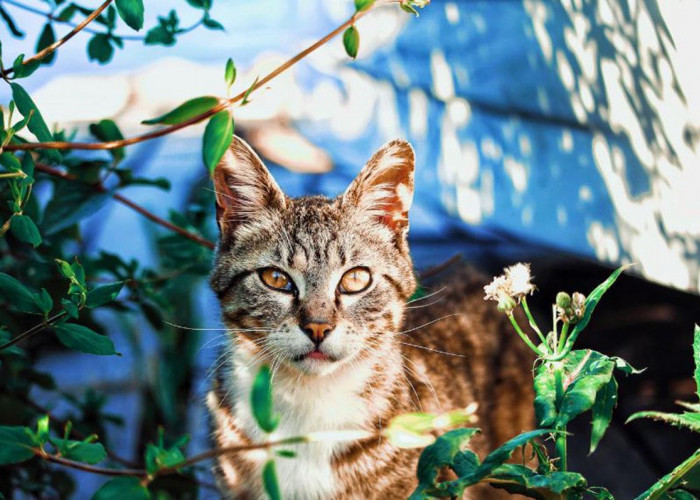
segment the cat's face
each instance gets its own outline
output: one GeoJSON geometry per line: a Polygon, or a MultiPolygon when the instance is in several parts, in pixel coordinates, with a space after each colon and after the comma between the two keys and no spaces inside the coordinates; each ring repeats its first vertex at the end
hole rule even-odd
{"type": "Polygon", "coordinates": [[[292,199],[285,196],[255,153],[240,138],[235,138],[231,148],[217,168],[214,178],[217,201],[217,213],[221,235],[210,285],[220,298],[224,320],[236,349],[242,349],[263,362],[282,365],[305,374],[326,374],[363,357],[379,355],[392,341],[402,321],[404,305],[416,286],[406,239],[408,225],[407,214],[413,195],[413,151],[408,143],[396,140],[386,145],[375,154],[342,196],[332,199],[317,196],[292,199]]]}

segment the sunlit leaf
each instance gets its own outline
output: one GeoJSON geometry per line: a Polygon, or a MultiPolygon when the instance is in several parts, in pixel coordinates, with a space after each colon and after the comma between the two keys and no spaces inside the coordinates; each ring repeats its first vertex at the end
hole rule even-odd
{"type": "Polygon", "coordinates": [[[208,122],[204,133],[202,150],[204,162],[211,176],[217,165],[232,142],[234,129],[233,119],[228,110],[223,110],[214,115],[208,122]]]}
{"type": "Polygon", "coordinates": [[[229,58],[227,61],[225,71],[225,81],[227,86],[230,87],[234,84],[236,77],[236,68],[233,59],[229,58]]]}
{"type": "Polygon", "coordinates": [[[282,497],[276,473],[276,466],[274,460],[269,460],[264,466],[262,475],[264,488],[270,500],[282,500],[282,497]]]}
{"type": "Polygon", "coordinates": [[[265,365],[260,368],[254,380],[251,391],[251,402],[252,412],[255,419],[260,428],[269,433],[273,432],[276,428],[279,422],[279,416],[275,414],[273,404],[270,368],[265,365]]]}
{"type": "Polygon", "coordinates": [[[354,2],[356,10],[357,12],[363,11],[368,9],[374,4],[375,0],[355,0],[354,2]]]}
{"type": "Polygon", "coordinates": [[[155,118],[142,121],[142,123],[147,125],[162,124],[174,125],[189,120],[210,110],[219,104],[219,98],[211,96],[202,96],[187,101],[168,113],[155,118]]]}
{"type": "Polygon", "coordinates": [[[350,26],[344,33],[343,38],[343,43],[346,53],[353,59],[357,57],[359,47],[360,39],[358,30],[354,26],[350,26]]]}

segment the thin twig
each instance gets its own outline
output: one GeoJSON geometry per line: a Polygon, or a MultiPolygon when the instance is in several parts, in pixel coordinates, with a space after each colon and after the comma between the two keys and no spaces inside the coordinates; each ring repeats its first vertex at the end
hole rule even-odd
{"type": "Polygon", "coordinates": [[[322,38],[276,68],[249,88],[235,96],[222,102],[209,110],[183,122],[151,132],[125,139],[103,142],[90,143],[57,141],[14,144],[8,144],[4,149],[8,151],[21,150],[50,149],[103,150],[110,150],[120,148],[167,135],[205,120],[241,100],[252,92],[263,86],[339,34],[369,12],[379,4],[384,2],[376,2],[371,8],[354,14],[346,21],[322,38]]]}
{"type": "MultiPolygon", "coordinates": [[[[114,0],[105,0],[105,2],[96,9],[72,30],[66,35],[29,58],[23,61],[22,65],[26,65],[35,61],[39,61],[54,51],[69,40],[84,28],[104,11],[110,4],[114,0]]],[[[6,77],[13,73],[15,69],[11,68],[4,72],[3,77],[6,77]]]]}
{"type": "Polygon", "coordinates": [[[66,314],[66,311],[61,311],[52,317],[32,327],[11,340],[1,345],[0,346],[0,352],[28,338],[42,330],[50,326],[52,322],[66,314]]]}
{"type": "MultiPolygon", "coordinates": [[[[118,193],[113,193],[112,197],[116,200],[146,217],[150,220],[182,236],[210,249],[215,249],[216,244],[198,235],[180,227],[160,217],[129,199],[118,193]]],[[[50,166],[39,163],[34,167],[38,170],[48,174],[68,180],[78,180],[74,175],[67,173],[50,166]]],[[[101,192],[108,192],[107,188],[100,184],[93,184],[94,188],[101,192]]]]}

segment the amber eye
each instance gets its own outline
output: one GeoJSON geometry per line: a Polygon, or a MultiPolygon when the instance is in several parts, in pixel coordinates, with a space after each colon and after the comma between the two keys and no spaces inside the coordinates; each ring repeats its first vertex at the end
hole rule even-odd
{"type": "Polygon", "coordinates": [[[294,284],[287,274],[280,270],[275,268],[265,268],[260,271],[259,275],[264,284],[273,289],[285,292],[293,292],[295,288],[294,284]]]}
{"type": "Polygon", "coordinates": [[[363,291],[368,288],[371,283],[371,275],[369,269],[362,267],[356,267],[346,272],[341,279],[338,288],[341,293],[358,293],[363,291]]]}

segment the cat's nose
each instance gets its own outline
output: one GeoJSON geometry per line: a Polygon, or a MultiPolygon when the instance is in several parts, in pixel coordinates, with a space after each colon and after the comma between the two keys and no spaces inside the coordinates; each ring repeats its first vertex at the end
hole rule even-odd
{"type": "Polygon", "coordinates": [[[317,348],[325,338],[331,333],[333,329],[333,325],[326,323],[314,322],[310,322],[303,325],[302,328],[303,332],[316,344],[317,348]]]}

